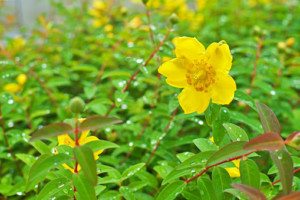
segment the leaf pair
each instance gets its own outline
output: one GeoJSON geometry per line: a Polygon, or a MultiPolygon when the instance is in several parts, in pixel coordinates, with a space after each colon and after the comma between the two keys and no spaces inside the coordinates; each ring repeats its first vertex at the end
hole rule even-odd
{"type": "MultiPolygon", "coordinates": [[[[54,123],[49,125],[48,125],[41,128],[36,131],[32,134],[31,133],[31,137],[30,141],[33,141],[41,139],[46,139],[63,134],[68,134],[74,132],[74,128],[69,124],[65,123],[54,123]]],[[[79,125],[79,132],[85,131],[88,130],[94,131],[100,128],[111,125],[119,123],[122,121],[114,117],[108,117],[96,115],[97,116],[92,116],[87,118],[81,123],[79,125]]]]}

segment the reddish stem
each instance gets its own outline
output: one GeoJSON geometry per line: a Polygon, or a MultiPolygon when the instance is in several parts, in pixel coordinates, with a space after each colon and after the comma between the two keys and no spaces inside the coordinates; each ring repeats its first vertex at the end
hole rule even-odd
{"type": "Polygon", "coordinates": [[[154,46],[155,44],[154,36],[151,26],[151,15],[150,11],[146,5],[146,13],[148,24],[149,29],[149,33],[150,39],[153,44],[154,46]]]}
{"type": "MultiPolygon", "coordinates": [[[[75,139],[75,146],[80,146],[79,141],[79,122],[77,117],[76,115],[75,122],[75,127],[74,131],[75,139]]],[[[76,159],[75,163],[74,172],[75,173],[77,174],[78,172],[78,167],[79,165],[76,159]]],[[[74,200],[76,200],[75,192],[78,190],[76,189],[75,185],[73,189],[74,193],[74,200]]]]}
{"type": "MultiPolygon", "coordinates": [[[[153,58],[156,55],[160,48],[165,42],[172,31],[169,27],[164,37],[160,42],[157,47],[153,50],[143,65],[143,67],[146,67],[153,58]]],[[[129,88],[132,82],[136,77],[139,73],[141,71],[139,67],[131,76],[124,87],[123,86],[122,93],[125,93],[129,88]]],[[[106,116],[110,114],[110,112],[117,106],[114,104],[112,104],[110,108],[106,114],[106,116]]]]}
{"type": "MultiPolygon", "coordinates": [[[[146,165],[148,165],[154,156],[161,142],[164,137],[163,137],[159,139],[158,139],[151,153],[149,158],[148,159],[146,163],[146,165]]],[[[176,108],[173,112],[168,123],[164,129],[164,132],[167,132],[169,129],[171,124],[174,119],[174,118],[178,111],[178,108],[176,108]]]]}
{"type": "Polygon", "coordinates": [[[198,178],[204,174],[211,168],[222,164],[228,162],[235,160],[240,159],[249,155],[253,153],[255,151],[251,151],[253,152],[250,152],[246,154],[244,154],[240,156],[238,156],[231,158],[228,159],[217,163],[212,165],[207,166],[200,172],[194,176],[186,180],[185,179],[185,183],[187,183],[187,184],[192,181],[198,178]]]}
{"type": "MultiPolygon", "coordinates": [[[[279,180],[281,179],[277,180],[273,182],[272,181],[272,185],[274,185],[280,182],[282,180],[279,180]]],[[[293,174],[294,174],[300,171],[300,168],[293,170],[293,174]]]]}

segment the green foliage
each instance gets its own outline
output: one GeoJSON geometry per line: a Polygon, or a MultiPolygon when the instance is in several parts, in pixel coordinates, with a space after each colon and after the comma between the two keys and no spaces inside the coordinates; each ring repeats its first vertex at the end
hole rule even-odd
{"type": "Polygon", "coordinates": [[[139,200],[170,199],[204,200],[298,198],[300,188],[299,127],[300,115],[299,103],[300,81],[299,59],[300,39],[300,6],[296,1],[282,0],[267,1],[251,0],[208,0],[159,0],[93,1],[73,0],[69,2],[51,0],[51,16],[41,15],[33,26],[20,29],[14,26],[9,9],[0,2],[0,175],[0,199],[94,199],[109,200],[114,199],[139,200]],[[178,36],[196,37],[206,47],[213,42],[226,40],[234,60],[230,74],[238,84],[233,101],[228,105],[219,105],[211,102],[204,113],[184,114],[178,102],[179,89],[167,85],[164,77],[158,74],[157,69],[164,62],[175,57],[172,39],[178,36]]]}

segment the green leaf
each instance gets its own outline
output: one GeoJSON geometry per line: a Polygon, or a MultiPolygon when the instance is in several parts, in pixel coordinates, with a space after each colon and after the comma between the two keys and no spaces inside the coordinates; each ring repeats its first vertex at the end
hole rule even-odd
{"type": "Polygon", "coordinates": [[[246,150],[243,149],[243,145],[244,146],[246,142],[242,141],[238,142],[233,142],[225,146],[218,151],[213,154],[208,160],[206,165],[208,166],[213,165],[217,163],[221,162],[234,157],[241,156],[245,154],[250,153],[250,151],[246,150]]]}
{"type": "Polygon", "coordinates": [[[240,90],[238,90],[235,92],[234,99],[236,100],[244,103],[251,107],[252,109],[256,110],[254,99],[250,96],[244,92],[240,90]]]}
{"type": "Polygon", "coordinates": [[[236,141],[248,141],[249,139],[247,134],[243,129],[236,125],[231,123],[224,123],[223,125],[225,128],[230,138],[233,142],[236,141]]]}
{"type": "Polygon", "coordinates": [[[259,102],[256,102],[256,105],[260,119],[261,122],[264,130],[266,132],[270,132],[280,134],[281,130],[281,127],[279,122],[276,116],[272,110],[267,106],[266,105],[259,102]]]}
{"type": "Polygon", "coordinates": [[[215,189],[216,193],[217,199],[229,199],[225,197],[229,194],[224,194],[224,190],[228,188],[230,188],[231,180],[231,179],[228,173],[224,168],[220,167],[214,167],[213,171],[212,172],[212,183],[215,189]]]}
{"type": "Polygon", "coordinates": [[[176,156],[180,161],[181,162],[185,161],[186,160],[196,154],[189,152],[183,152],[181,153],[176,154],[176,156]]]}
{"type": "Polygon", "coordinates": [[[254,130],[260,133],[264,131],[263,130],[259,121],[255,119],[248,117],[245,115],[239,112],[233,111],[231,109],[230,113],[231,115],[231,119],[233,119],[239,122],[241,122],[248,125],[249,126],[254,130]]]}
{"type": "Polygon", "coordinates": [[[205,166],[208,159],[215,151],[204,151],[206,152],[201,152],[194,155],[189,158],[180,164],[176,166],[176,168],[177,170],[184,169],[196,168],[203,167],[205,166]]]}
{"type": "Polygon", "coordinates": [[[293,177],[293,162],[291,157],[289,153],[284,149],[274,152],[271,152],[271,157],[277,168],[278,168],[280,180],[281,180],[283,191],[284,194],[289,194],[292,189],[293,177]]]}
{"type": "Polygon", "coordinates": [[[126,200],[134,200],[136,199],[132,190],[128,187],[123,186],[121,187],[120,187],[119,191],[126,200]]]}
{"type": "Polygon", "coordinates": [[[47,154],[51,153],[51,148],[43,142],[39,140],[31,143],[30,144],[41,154],[47,154]]]}
{"type": "Polygon", "coordinates": [[[92,141],[84,145],[92,149],[93,152],[100,150],[103,150],[111,148],[116,148],[120,147],[116,144],[105,140],[94,140],[96,141],[92,141]]]}
{"type": "Polygon", "coordinates": [[[186,183],[180,180],[173,182],[162,189],[161,191],[155,199],[158,200],[172,200],[176,198],[184,189],[186,187],[186,183]]]}
{"type": "Polygon", "coordinates": [[[84,174],[87,179],[94,185],[98,184],[97,183],[97,176],[96,167],[96,163],[94,159],[93,151],[89,148],[85,146],[74,147],[74,153],[76,161],[78,162],[81,167],[84,174]]]}
{"type": "Polygon", "coordinates": [[[247,195],[250,199],[251,200],[266,200],[266,199],[265,195],[255,188],[253,188],[249,186],[241,184],[232,184],[232,185],[234,188],[239,190],[247,195]]]}
{"type": "Polygon", "coordinates": [[[218,117],[220,112],[221,106],[216,104],[212,104],[212,102],[208,107],[206,111],[205,112],[205,117],[206,121],[209,126],[212,126],[214,121],[217,120],[218,117]]]}
{"type": "Polygon", "coordinates": [[[129,72],[125,71],[117,70],[113,70],[115,71],[110,71],[104,72],[103,77],[102,75],[102,79],[108,78],[111,77],[123,77],[127,78],[131,76],[131,74],[129,72]]]}
{"type": "Polygon", "coordinates": [[[248,150],[263,151],[261,150],[275,151],[280,149],[283,148],[284,144],[284,142],[280,135],[275,133],[266,133],[262,135],[260,135],[252,139],[248,142],[245,144],[244,149],[248,150]]]}
{"type": "Polygon", "coordinates": [[[85,119],[82,123],[79,124],[79,129],[82,133],[82,131],[90,130],[94,131],[103,127],[109,126],[114,124],[121,123],[122,121],[114,117],[108,117],[96,115],[96,116],[89,117],[85,119]]]}
{"type": "Polygon", "coordinates": [[[33,166],[32,165],[36,160],[34,156],[27,154],[16,154],[16,157],[21,160],[29,166],[33,166]]]}
{"type": "Polygon", "coordinates": [[[42,200],[51,199],[51,197],[56,197],[58,193],[67,188],[67,189],[71,188],[70,182],[65,178],[59,178],[52,180],[45,185],[39,193],[37,197],[37,199],[42,200]]]}
{"type": "Polygon", "coordinates": [[[141,163],[134,165],[125,170],[122,174],[122,180],[124,180],[132,176],[139,171],[145,166],[145,163],[141,163]]]}
{"type": "Polygon", "coordinates": [[[91,182],[84,177],[84,176],[77,174],[73,174],[73,179],[74,187],[76,188],[78,196],[77,194],[77,199],[80,200],[87,200],[85,199],[92,200],[97,200],[94,187],[91,182]]]}
{"type": "Polygon", "coordinates": [[[63,134],[65,134],[73,132],[73,127],[66,123],[55,123],[43,127],[37,130],[31,134],[31,138],[30,141],[32,141],[40,139],[47,139],[51,137],[57,136],[63,134]]]}
{"type": "Polygon", "coordinates": [[[173,181],[174,180],[179,178],[180,177],[187,175],[189,175],[196,172],[193,168],[192,170],[190,169],[176,169],[172,171],[166,176],[167,177],[163,180],[162,185],[164,185],[173,181]]]}
{"type": "Polygon", "coordinates": [[[247,159],[248,160],[243,160],[240,162],[240,166],[241,182],[246,185],[251,186],[255,188],[259,189],[260,185],[260,172],[257,165],[256,164],[253,160],[247,159]]]}
{"type": "Polygon", "coordinates": [[[242,200],[247,199],[247,196],[245,194],[238,190],[237,189],[229,188],[230,189],[226,189],[225,192],[225,193],[229,193],[230,194],[238,199],[242,200]]]}
{"type": "Polygon", "coordinates": [[[216,190],[215,192],[214,186],[211,180],[207,177],[200,177],[199,179],[198,177],[197,184],[200,191],[200,195],[202,199],[209,200],[215,200],[217,199],[216,194],[216,190]]]}
{"type": "Polygon", "coordinates": [[[208,139],[204,138],[197,138],[199,139],[194,139],[193,142],[197,147],[200,151],[204,152],[205,151],[214,151],[218,150],[218,146],[213,143],[213,142],[208,139]]]}
{"type": "Polygon", "coordinates": [[[71,157],[65,154],[61,154],[53,155],[45,154],[41,156],[40,157],[35,163],[34,163],[30,169],[28,178],[27,183],[27,191],[30,189],[35,185],[44,179],[49,171],[51,169],[58,166],[71,160],[71,157]]]}

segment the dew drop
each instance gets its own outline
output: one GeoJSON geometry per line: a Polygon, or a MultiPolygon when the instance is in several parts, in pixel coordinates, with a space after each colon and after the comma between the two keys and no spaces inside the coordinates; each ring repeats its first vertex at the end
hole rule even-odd
{"type": "Polygon", "coordinates": [[[198,123],[199,125],[203,125],[205,123],[201,120],[199,120],[198,123]]]}
{"type": "Polygon", "coordinates": [[[13,99],[9,99],[8,102],[8,104],[13,104],[14,102],[14,100],[13,99]]]}
{"type": "Polygon", "coordinates": [[[8,127],[10,127],[10,128],[14,126],[14,123],[11,121],[8,122],[8,127]]]}
{"type": "Polygon", "coordinates": [[[136,59],[136,63],[140,64],[143,63],[144,60],[140,58],[138,59],[136,59]]]}
{"type": "Polygon", "coordinates": [[[23,195],[23,192],[17,192],[16,194],[19,196],[23,195]]]}
{"type": "Polygon", "coordinates": [[[122,99],[121,98],[117,98],[117,102],[122,102],[122,99]]]}
{"type": "Polygon", "coordinates": [[[131,147],[135,144],[133,142],[129,142],[128,145],[130,147],[131,147]]]}
{"type": "Polygon", "coordinates": [[[270,93],[272,96],[276,95],[276,91],[272,90],[271,89],[270,93]]]}

